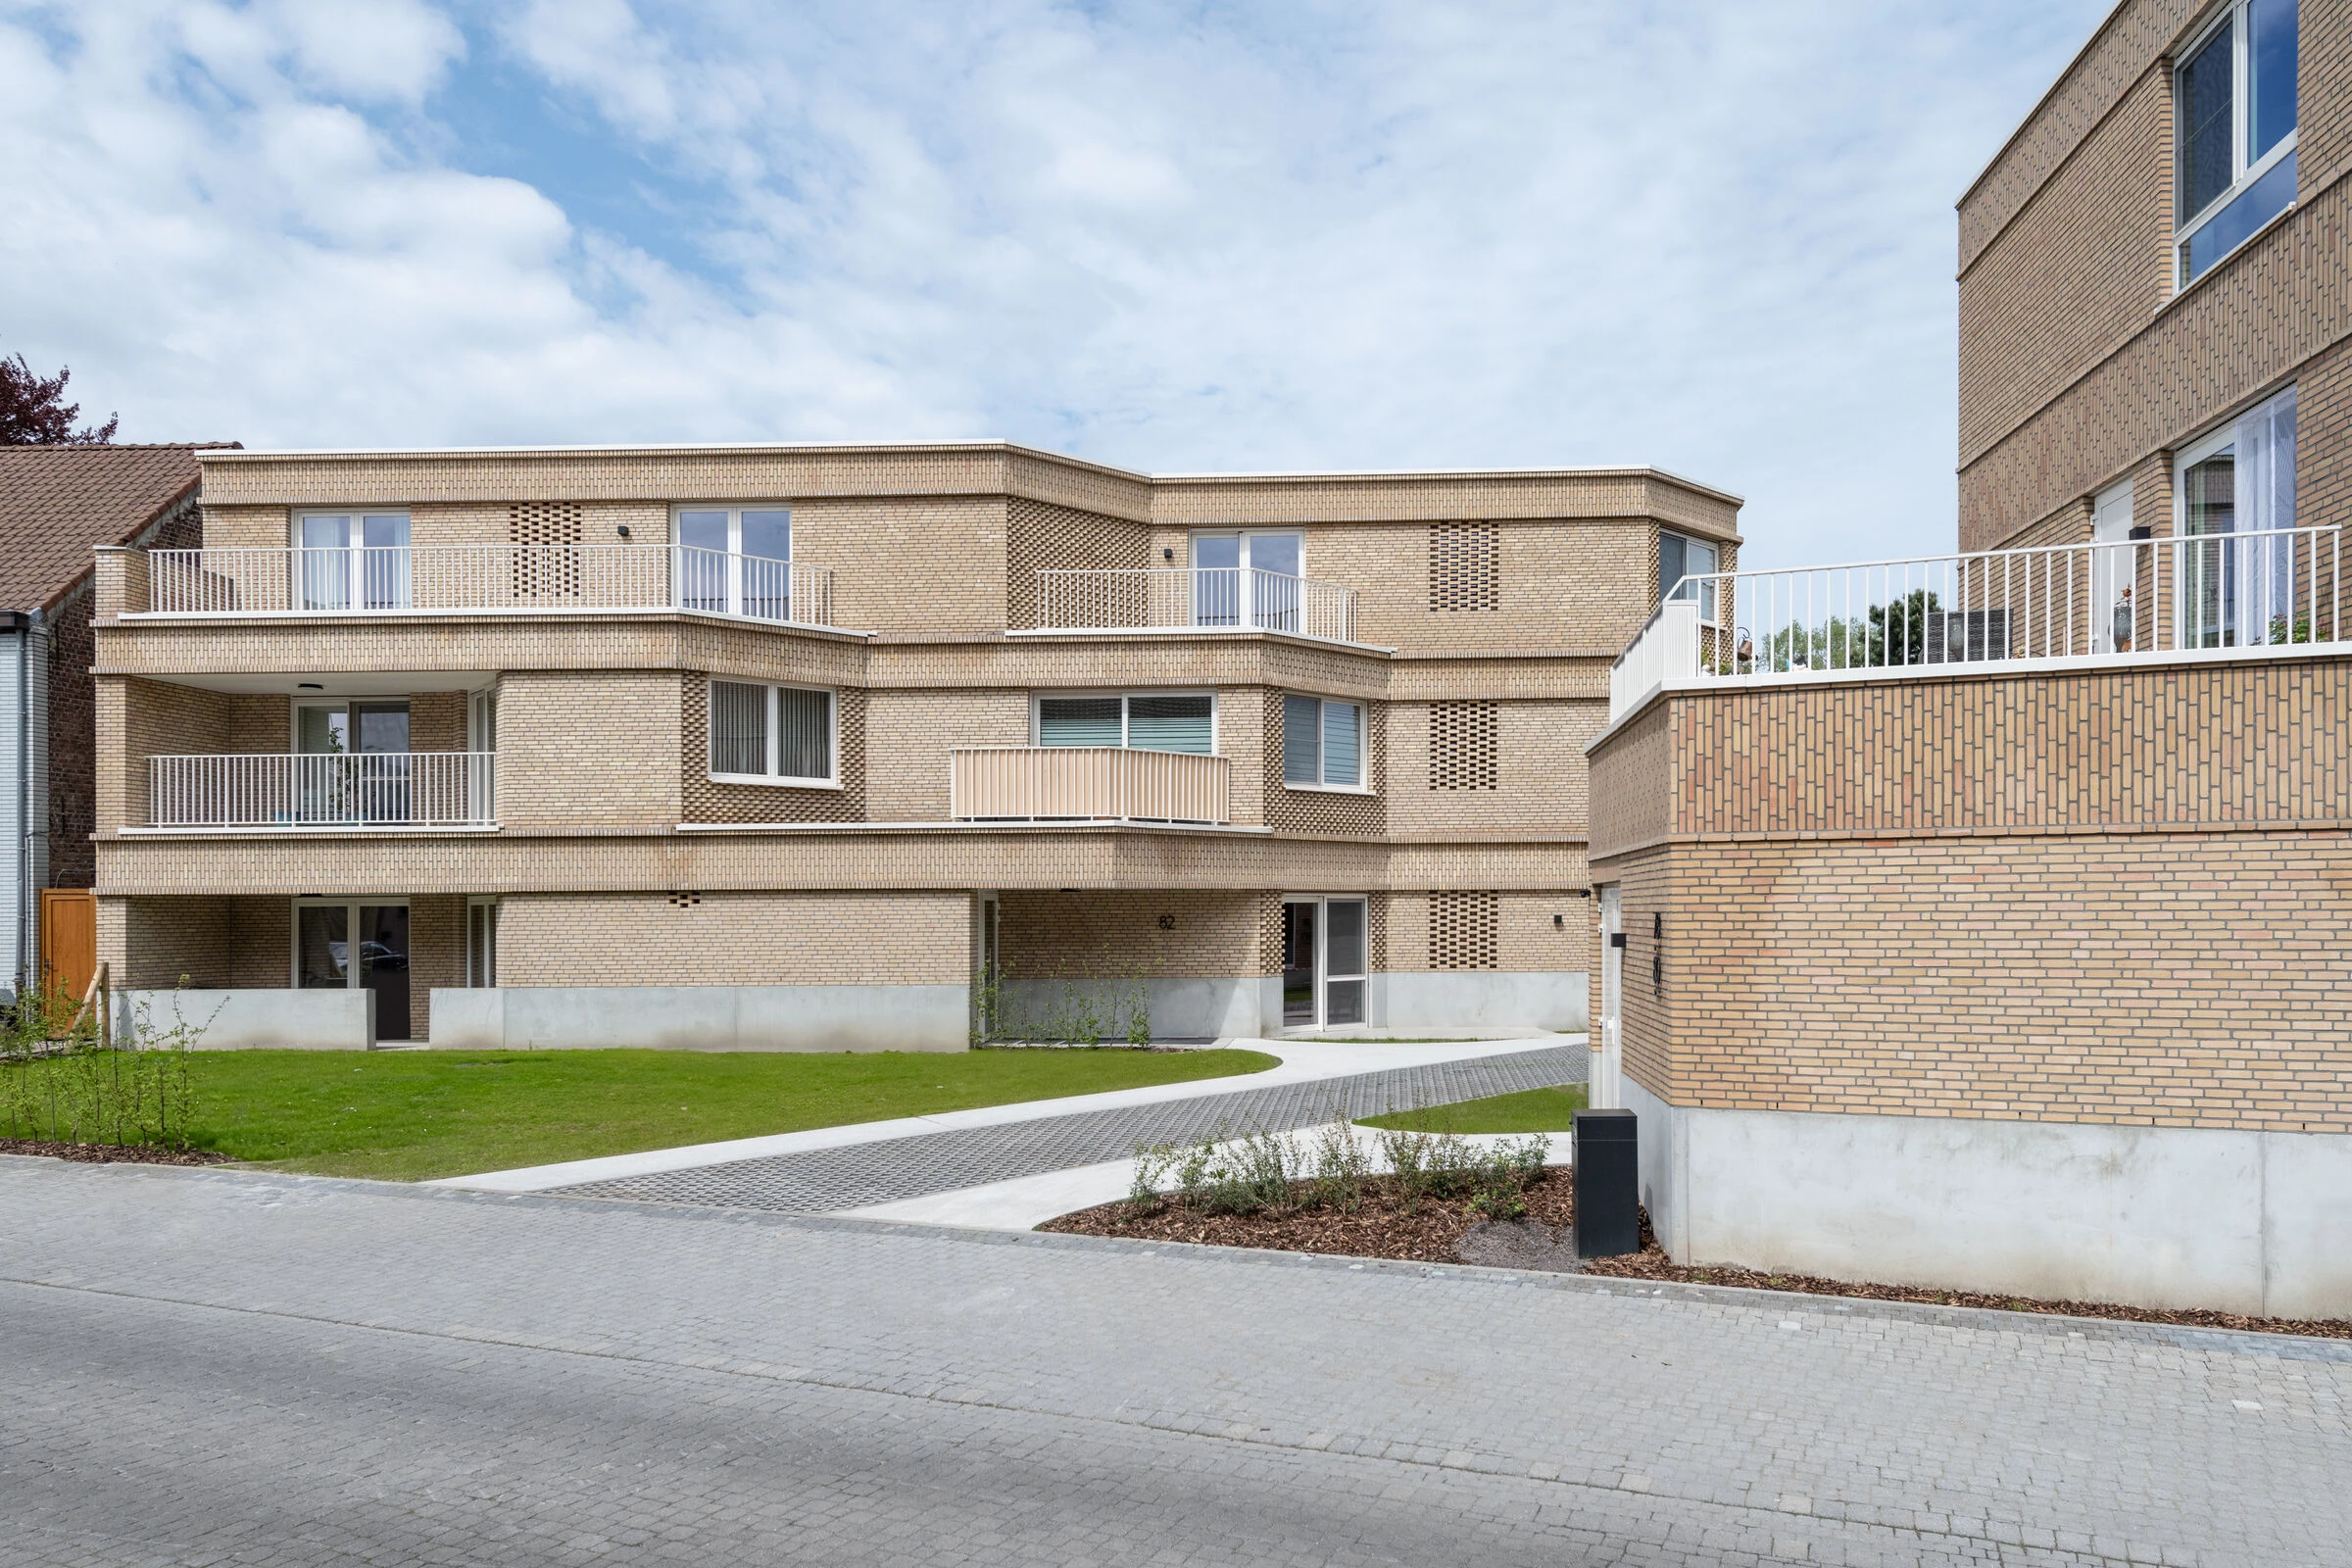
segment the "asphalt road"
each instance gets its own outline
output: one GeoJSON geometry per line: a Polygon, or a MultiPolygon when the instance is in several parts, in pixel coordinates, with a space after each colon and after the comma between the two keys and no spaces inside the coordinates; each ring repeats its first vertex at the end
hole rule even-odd
{"type": "Polygon", "coordinates": [[[1093,1563],[2352,1562],[2352,1347],[1676,1289],[1659,1296],[1577,1278],[910,1229],[843,1220],[514,1198],[319,1180],[0,1159],[0,1563],[1093,1563]]]}

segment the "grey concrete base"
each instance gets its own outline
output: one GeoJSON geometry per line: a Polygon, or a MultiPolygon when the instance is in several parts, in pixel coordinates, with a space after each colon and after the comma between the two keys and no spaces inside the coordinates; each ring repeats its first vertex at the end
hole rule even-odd
{"type": "Polygon", "coordinates": [[[1717,1110],[1668,1105],[1628,1077],[1625,1098],[1641,1119],[1641,1183],[1661,1242],[1679,1261],[2071,1299],[2304,1318],[2352,1317],[2352,1135],[2157,1128],[1965,1119],[1717,1110]]]}
{"type": "MultiPolygon", "coordinates": [[[[1142,983],[1148,1021],[1153,1039],[1254,1037],[1262,1034],[1263,994],[1270,985],[1279,1017],[1279,981],[1253,977],[1152,979],[1142,983]]],[[[1074,1027],[1090,1019],[1104,1040],[1125,1039],[1137,990],[1135,981],[1013,979],[1003,984],[1002,1000],[1007,1035],[1070,1039],[1074,1027]]]]}
{"type": "Polygon", "coordinates": [[[1529,1027],[1563,1033],[1583,1033],[1587,1028],[1589,986],[1587,972],[1400,971],[1375,976],[1375,1022],[1391,1030],[1494,1027],[1529,1027]]]}
{"type": "Polygon", "coordinates": [[[967,1050],[969,1040],[969,988],[963,985],[873,985],[861,986],[514,987],[431,991],[431,1045],[438,1049],[497,1050],[631,1048],[725,1052],[944,1052],[967,1050]]]}
{"type": "Polygon", "coordinates": [[[117,1039],[127,1038],[134,1031],[164,1035],[182,1022],[202,1032],[191,1040],[193,1050],[368,1050],[374,1042],[374,991],[342,989],[197,990],[123,991],[115,995],[117,1039]]]}

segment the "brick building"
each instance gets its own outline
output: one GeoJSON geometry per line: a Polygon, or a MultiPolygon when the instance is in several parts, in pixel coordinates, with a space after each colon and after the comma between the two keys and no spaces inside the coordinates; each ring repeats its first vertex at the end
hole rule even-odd
{"type": "Polygon", "coordinates": [[[214,1044],[414,1038],[448,1045],[664,1045],[725,1049],[963,1048],[974,1023],[1024,1033],[1090,1015],[1116,1037],[1143,1004],[1157,1036],[1251,1036],[1285,1028],[1584,1026],[1590,917],[1583,745],[1603,726],[1608,663],[1656,601],[1662,548],[1673,575],[1735,553],[1738,499],[1653,470],[1149,477],[999,444],[206,454],[199,549],[100,553],[97,619],[99,939],[127,988],[220,991],[214,1044]]]}
{"type": "Polygon", "coordinates": [[[7,891],[0,914],[0,1003],[41,975],[47,958],[65,965],[57,982],[76,991],[87,963],[94,828],[94,695],[91,618],[92,550],[98,546],[174,546],[194,543],[198,534],[196,446],[112,444],[0,447],[0,884],[7,891]]]}
{"type": "Polygon", "coordinates": [[[2352,653],[2342,554],[2352,404],[2345,175],[2352,166],[2352,12],[2280,0],[2121,3],[1960,202],[1959,557],[1707,578],[1665,607],[1616,667],[1609,728],[1591,745],[1602,1079],[1642,1116],[1643,1181],[1662,1238],[1685,1260],[2070,1298],[2309,1316],[2352,1316],[2352,653]]]}

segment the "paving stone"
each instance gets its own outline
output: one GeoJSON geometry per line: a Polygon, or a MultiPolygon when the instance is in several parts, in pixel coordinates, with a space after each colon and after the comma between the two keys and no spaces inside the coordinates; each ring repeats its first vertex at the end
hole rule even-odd
{"type": "Polygon", "coordinates": [[[555,1196],[735,1207],[789,1213],[832,1212],[1124,1158],[1143,1146],[1307,1126],[1333,1119],[1335,1110],[1356,1117],[1587,1081],[1586,1047],[1573,1045],[1102,1111],[1041,1118],[983,1128],[943,1132],[553,1189],[555,1196]]]}

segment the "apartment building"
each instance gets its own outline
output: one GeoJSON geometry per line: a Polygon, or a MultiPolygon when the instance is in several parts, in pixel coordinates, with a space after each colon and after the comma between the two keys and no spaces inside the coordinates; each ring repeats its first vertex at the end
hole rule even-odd
{"type": "Polygon", "coordinates": [[[1611,717],[1591,756],[1600,1093],[1641,1113],[1644,1187],[1662,1238],[1683,1260],[2076,1298],[2298,1316],[2352,1316],[2352,644],[2343,555],[2352,402],[2344,178],[2352,136],[2352,14],[2281,0],[2121,3],[1959,203],[1959,554],[1803,570],[1692,575],[1616,664],[1611,717]]]}
{"type": "Polygon", "coordinates": [[[988,444],[204,454],[200,547],[100,554],[96,624],[98,943],[135,1007],[185,978],[219,1044],[648,1045],[707,1049],[963,1049],[975,1028],[1021,1034],[1089,1014],[1114,1038],[1145,1020],[1156,1037],[1256,1036],[1286,1029],[1584,1027],[1591,927],[1583,745],[1603,727],[1608,664],[1685,565],[1735,560],[1738,498],[1652,469],[1150,477],[1011,446],[988,444]]]}

